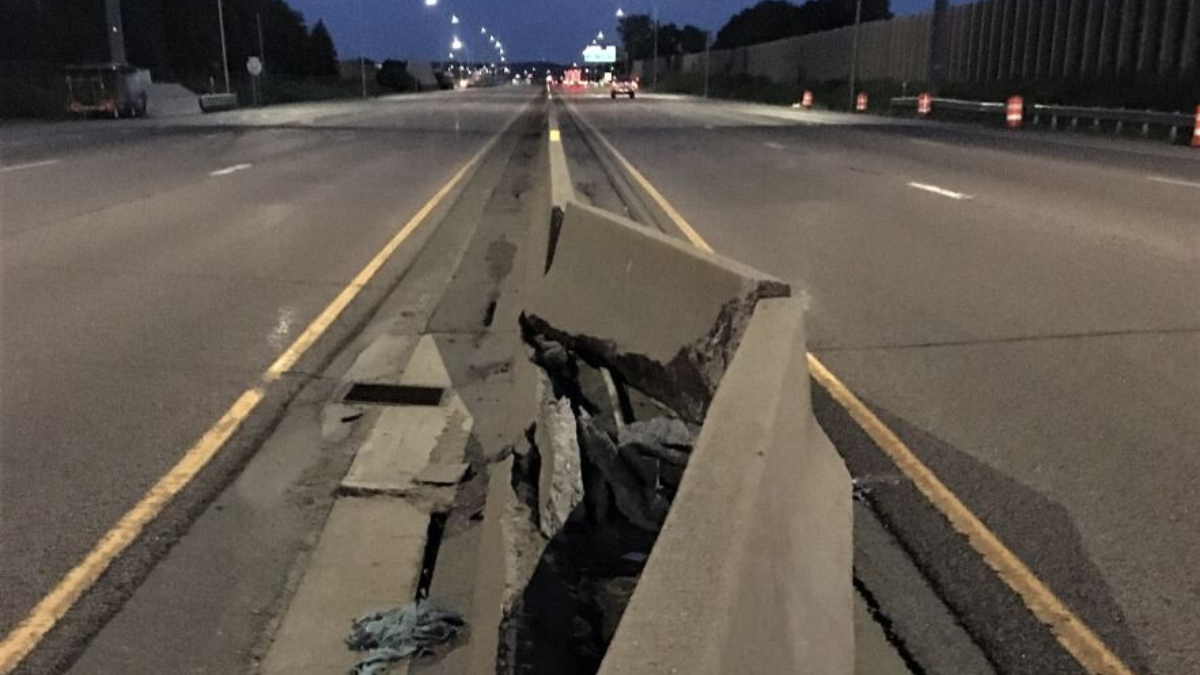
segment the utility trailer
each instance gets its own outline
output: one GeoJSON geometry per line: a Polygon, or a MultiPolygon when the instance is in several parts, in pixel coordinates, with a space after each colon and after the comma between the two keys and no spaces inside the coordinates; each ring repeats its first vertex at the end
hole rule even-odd
{"type": "Polygon", "coordinates": [[[96,114],[114,118],[127,117],[141,117],[147,114],[148,92],[151,79],[149,71],[124,64],[102,63],[66,66],[65,74],[68,96],[67,107],[70,112],[84,117],[96,114]]]}

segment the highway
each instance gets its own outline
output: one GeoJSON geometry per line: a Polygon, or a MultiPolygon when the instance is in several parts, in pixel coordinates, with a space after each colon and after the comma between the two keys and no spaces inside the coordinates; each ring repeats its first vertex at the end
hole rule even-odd
{"type": "MultiPolygon", "coordinates": [[[[1150,143],[885,120],[649,95],[630,101],[580,93],[563,104],[609,141],[717,251],[789,281],[808,304],[808,347],[888,424],[960,499],[1137,673],[1167,675],[1200,673],[1200,584],[1193,570],[1200,553],[1200,223],[1200,154],[1150,143]]],[[[540,97],[540,89],[508,88],[281,107],[187,118],[0,126],[0,638],[18,624],[220,417],[455,173],[540,97]]],[[[879,514],[1002,672],[1073,673],[1046,630],[1031,625],[1017,601],[847,421],[823,408],[817,415],[879,514]]],[[[287,399],[354,335],[355,323],[340,320],[313,353],[285,372],[239,446],[189,487],[84,600],[84,615],[108,618],[211,500],[241,469],[287,399]]],[[[67,633],[33,663],[69,666],[99,626],[78,627],[68,618],[67,633]]],[[[384,300],[400,273],[390,267],[363,289],[359,315],[384,300]]],[[[157,672],[151,658],[125,672],[157,672]]]]}
{"type": "MultiPolygon", "coordinates": [[[[511,122],[533,97],[530,89],[284,107],[181,119],[0,126],[0,479],[0,635],[13,628],[266,369],[394,234],[460,167],[511,122]]],[[[106,576],[97,595],[127,586],[156,555],[146,548],[174,539],[189,519],[187,507],[167,513],[148,543],[126,555],[139,561],[106,576]]],[[[213,491],[198,486],[182,501],[202,504],[213,491]]],[[[394,280],[383,279],[364,293],[377,299],[394,280]]]]}
{"type": "MultiPolygon", "coordinates": [[[[569,106],[628,159],[717,251],[784,278],[808,299],[808,347],[883,418],[956,495],[1133,669],[1163,675],[1199,672],[1200,588],[1193,570],[1200,557],[1200,453],[1200,158],[1184,148],[921,124],[865,125],[848,116],[773,110],[649,95],[632,102],[593,96],[565,96],[569,106]]],[[[848,456],[851,469],[930,576],[937,580],[967,623],[996,632],[1022,628],[1008,618],[1007,600],[967,584],[972,577],[957,570],[974,554],[945,543],[923,522],[925,506],[903,496],[894,466],[848,456]]],[[[1027,672],[1060,672],[1028,630],[994,660],[1033,668],[1027,672]]],[[[826,427],[836,443],[851,436],[826,427]]]]}

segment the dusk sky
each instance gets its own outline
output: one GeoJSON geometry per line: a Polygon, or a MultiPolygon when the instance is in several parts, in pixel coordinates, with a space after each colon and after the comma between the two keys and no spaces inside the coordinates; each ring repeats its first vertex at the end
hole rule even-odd
{"type": "MultiPolygon", "coordinates": [[[[627,13],[650,12],[651,0],[583,0],[439,0],[437,8],[424,7],[424,0],[288,0],[292,6],[303,13],[310,25],[322,18],[330,30],[341,58],[357,57],[363,51],[368,58],[445,58],[452,38],[451,13],[457,14],[462,23],[456,28],[475,59],[490,48],[479,32],[482,25],[498,34],[512,60],[547,60],[564,62],[579,59],[579,53],[600,30],[615,37],[617,7],[622,7],[627,13]]],[[[689,23],[716,31],[734,14],[758,0],[657,0],[658,11],[664,22],[689,23]]],[[[892,0],[893,13],[904,14],[932,8],[933,0],[892,0]]]]}

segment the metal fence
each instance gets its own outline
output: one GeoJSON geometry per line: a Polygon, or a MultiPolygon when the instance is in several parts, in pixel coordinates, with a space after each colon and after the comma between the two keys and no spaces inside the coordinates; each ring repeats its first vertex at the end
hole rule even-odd
{"type": "MultiPolygon", "coordinates": [[[[1050,128],[1057,129],[1065,123],[1068,128],[1075,129],[1085,126],[1096,131],[1103,131],[1107,125],[1114,133],[1122,133],[1128,128],[1134,128],[1147,137],[1153,128],[1165,129],[1169,142],[1176,143],[1180,137],[1180,129],[1184,130],[1186,138],[1191,138],[1192,131],[1197,123],[1193,113],[1125,109],[1066,106],[1042,104],[1025,104],[1024,115],[1033,125],[1048,124],[1050,128]]],[[[983,116],[993,115],[1002,116],[1006,113],[1006,102],[1000,102],[934,98],[932,102],[931,114],[944,110],[975,114],[983,116]]],[[[919,97],[897,97],[890,100],[891,107],[895,109],[916,109],[919,97]]]]}

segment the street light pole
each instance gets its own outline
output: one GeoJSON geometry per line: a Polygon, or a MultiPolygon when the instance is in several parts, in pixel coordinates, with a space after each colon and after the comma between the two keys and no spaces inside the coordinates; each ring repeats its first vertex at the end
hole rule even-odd
{"type": "Polygon", "coordinates": [[[855,19],[852,37],[852,57],[850,66],[849,83],[849,110],[853,111],[855,108],[858,61],[859,61],[859,34],[861,22],[862,4],[862,0],[857,0],[856,4],[855,19]]]}
{"type": "Polygon", "coordinates": [[[659,22],[656,5],[655,4],[654,9],[653,31],[654,29],[653,44],[653,77],[652,82],[654,86],[657,86],[659,73],[659,22]]]}
{"type": "Polygon", "coordinates": [[[223,4],[222,0],[217,0],[222,52],[222,58],[224,75],[225,89],[226,95],[231,92],[225,31],[225,26],[223,18],[223,4]]]}
{"type": "Polygon", "coordinates": [[[711,50],[711,31],[705,31],[705,59],[704,82],[704,97],[705,99],[709,98],[710,64],[711,50]]]}

